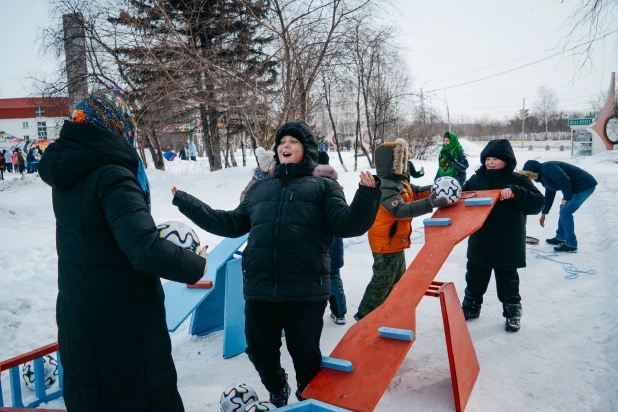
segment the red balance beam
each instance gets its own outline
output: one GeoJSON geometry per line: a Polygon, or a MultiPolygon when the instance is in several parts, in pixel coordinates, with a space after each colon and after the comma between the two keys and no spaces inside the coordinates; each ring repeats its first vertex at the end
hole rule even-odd
{"type": "MultiPolygon", "coordinates": [[[[436,211],[432,217],[437,218],[451,218],[452,224],[448,226],[425,227],[425,244],[383,304],[349,329],[330,355],[334,358],[351,361],[355,371],[349,373],[323,368],[311,382],[303,393],[303,397],[315,399],[353,411],[373,411],[405,358],[416,337],[416,308],[430,287],[434,279],[455,245],[476,231],[483,225],[493,206],[466,206],[461,200],[455,205],[436,211]],[[378,332],[378,327],[387,327],[411,330],[415,332],[413,342],[381,338],[378,332]]],[[[476,197],[492,197],[496,201],[500,194],[499,190],[476,192],[476,197]]]]}

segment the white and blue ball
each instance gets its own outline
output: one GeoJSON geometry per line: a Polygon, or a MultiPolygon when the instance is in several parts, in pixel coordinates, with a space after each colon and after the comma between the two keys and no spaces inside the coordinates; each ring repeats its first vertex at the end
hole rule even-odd
{"type": "Polygon", "coordinates": [[[445,176],[437,179],[433,184],[432,191],[436,193],[436,198],[446,198],[448,201],[447,206],[451,206],[457,202],[461,196],[462,188],[460,184],[456,179],[452,177],[445,176]]]}
{"type": "Polygon", "coordinates": [[[173,243],[197,254],[200,250],[200,241],[193,229],[184,223],[173,221],[168,221],[157,226],[159,233],[159,237],[167,240],[173,243]]]}
{"type": "MultiPolygon", "coordinates": [[[[42,357],[43,361],[44,379],[46,389],[49,389],[58,379],[58,365],[55,357],[51,355],[46,355],[42,357]]],[[[22,365],[22,378],[26,386],[30,389],[35,390],[35,380],[36,382],[34,361],[30,361],[22,365]]]]}
{"type": "MultiPolygon", "coordinates": [[[[243,412],[248,405],[256,402],[259,400],[256,392],[246,384],[242,383],[230,386],[223,391],[220,401],[221,412],[243,412]]],[[[255,409],[259,411],[261,409],[255,409]]]]}
{"type": "Polygon", "coordinates": [[[249,404],[245,407],[243,412],[262,412],[266,411],[275,410],[276,408],[277,407],[270,402],[268,401],[258,401],[250,404],[249,404]]]}

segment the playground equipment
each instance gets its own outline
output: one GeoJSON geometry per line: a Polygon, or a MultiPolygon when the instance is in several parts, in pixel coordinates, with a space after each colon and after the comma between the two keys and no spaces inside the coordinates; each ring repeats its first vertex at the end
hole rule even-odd
{"type": "MultiPolygon", "coordinates": [[[[13,407],[21,408],[25,407],[30,408],[35,408],[42,404],[62,397],[62,383],[63,371],[57,342],[19,356],[0,362],[0,373],[3,371],[9,371],[10,383],[11,403],[13,407]],[[25,405],[23,399],[21,388],[21,365],[34,360],[35,382],[35,400],[25,405]],[[43,356],[48,355],[56,351],[58,367],[58,387],[54,390],[55,385],[51,387],[52,391],[48,392],[46,388],[44,377],[43,356]]],[[[0,412],[5,411],[17,410],[12,408],[1,408],[5,405],[3,397],[2,386],[2,381],[0,380],[0,412]]]]}
{"type": "Polygon", "coordinates": [[[429,219],[425,221],[425,244],[383,304],[350,328],[332,352],[330,358],[349,363],[351,367],[346,371],[323,367],[302,394],[306,398],[310,398],[353,411],[373,411],[403,361],[416,338],[416,308],[423,296],[432,296],[440,298],[456,411],[463,411],[466,405],[479,372],[478,362],[453,283],[434,282],[434,278],[456,244],[480,228],[489,214],[500,194],[498,190],[475,192],[476,196],[447,208],[440,209],[429,219]],[[380,333],[381,328],[393,328],[399,330],[395,339],[380,333]],[[449,218],[452,224],[444,226],[449,218]],[[444,219],[435,222],[431,219],[444,219]]]}

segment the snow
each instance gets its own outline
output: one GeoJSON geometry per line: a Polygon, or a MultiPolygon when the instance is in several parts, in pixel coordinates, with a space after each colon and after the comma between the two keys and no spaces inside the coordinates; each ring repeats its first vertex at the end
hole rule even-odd
{"type": "MultiPolygon", "coordinates": [[[[587,170],[600,182],[597,190],[575,215],[580,253],[558,256],[581,270],[597,270],[595,275],[580,274],[576,279],[565,279],[566,273],[559,264],[536,258],[532,250],[528,254],[528,267],[520,271],[523,312],[521,331],[512,335],[504,331],[501,305],[497,298],[493,279],[486,294],[481,317],[468,324],[482,370],[467,405],[466,412],[495,411],[609,411],[618,409],[618,332],[615,265],[614,251],[618,249],[618,218],[614,207],[618,202],[618,165],[609,154],[585,159],[569,159],[570,152],[516,149],[519,166],[529,159],[569,161],[587,170]]],[[[51,201],[51,189],[31,174],[23,181],[8,173],[8,180],[0,183],[0,224],[3,236],[0,248],[0,361],[56,341],[55,311],[57,260],[55,249],[55,224],[51,201]]],[[[417,339],[378,406],[376,411],[453,411],[454,407],[442,322],[438,300],[423,299],[417,310],[417,339]]],[[[255,389],[263,400],[269,397],[245,354],[226,360],[222,359],[222,331],[203,337],[190,337],[186,321],[177,332],[171,334],[173,353],[179,377],[178,386],[188,412],[218,410],[220,393],[230,384],[244,382],[255,389]]],[[[251,178],[256,159],[248,156],[248,166],[209,172],[205,158],[195,162],[172,161],[167,172],[148,170],[152,186],[153,214],[156,222],[177,220],[194,226],[203,243],[214,246],[222,239],[198,229],[172,206],[171,186],[175,186],[200,198],[215,208],[230,209],[237,205],[240,193],[251,178]]],[[[347,326],[335,325],[326,312],[321,343],[323,354],[328,355],[354,321],[353,317],[371,275],[372,256],[365,236],[345,240],[345,265],[341,271],[348,302],[347,326]]],[[[455,283],[460,298],[465,288],[466,241],[454,248],[436,279],[455,283]]],[[[537,215],[528,219],[528,235],[541,239],[540,251],[552,250],[543,240],[552,237],[557,226],[557,203],[548,216],[545,229],[540,227],[537,215]]],[[[337,170],[348,199],[352,199],[358,184],[358,172],[344,172],[336,157],[331,155],[331,163],[337,170]]],[[[478,165],[482,144],[461,139],[470,161],[469,176],[478,165]]],[[[430,184],[437,170],[437,161],[414,161],[417,170],[423,165],[426,175],[412,182],[419,185],[430,184]]],[[[422,217],[412,222],[416,232],[412,247],[405,254],[409,264],[422,246],[422,217]]],[[[282,361],[291,383],[295,382],[293,365],[287,350],[282,348],[282,361]]],[[[2,375],[5,402],[10,399],[8,373],[2,375]]],[[[342,153],[349,170],[353,165],[351,153],[342,153]]],[[[359,158],[359,169],[368,169],[367,159],[359,158]]],[[[63,407],[62,400],[51,402],[47,407],[63,407]]],[[[33,394],[25,386],[23,394],[33,394]]]]}

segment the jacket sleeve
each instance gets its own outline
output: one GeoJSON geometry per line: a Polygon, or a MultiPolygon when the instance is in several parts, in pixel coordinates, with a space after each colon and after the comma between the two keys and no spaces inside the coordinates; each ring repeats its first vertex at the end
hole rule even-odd
{"type": "MultiPolygon", "coordinates": [[[[397,218],[407,219],[417,217],[433,211],[433,208],[430,204],[427,198],[406,203],[398,192],[391,188],[383,188],[380,203],[390,214],[397,218]]],[[[428,192],[426,196],[427,197],[431,194],[428,192]]],[[[415,186],[416,188],[423,189],[421,188],[415,186]]]]}
{"type": "Polygon", "coordinates": [[[507,185],[513,191],[514,197],[512,200],[526,215],[536,215],[542,211],[544,204],[544,197],[531,180],[526,177],[522,176],[517,185],[507,185]]]}
{"type": "Polygon", "coordinates": [[[451,162],[452,167],[455,169],[459,172],[464,172],[469,166],[469,164],[464,152],[460,152],[458,156],[458,159],[451,162]]]}
{"type": "Polygon", "coordinates": [[[408,166],[407,170],[409,175],[413,178],[419,178],[423,176],[424,176],[424,172],[422,173],[416,170],[415,167],[411,161],[408,161],[408,166]]]}
{"type": "Polygon", "coordinates": [[[557,165],[550,163],[544,165],[542,173],[543,177],[547,176],[548,179],[556,183],[557,187],[562,193],[564,199],[568,201],[572,199],[572,187],[571,180],[567,174],[557,165]]]}
{"type": "Polygon", "coordinates": [[[235,210],[229,211],[215,210],[198,199],[182,191],[178,191],[173,200],[173,204],[177,206],[180,212],[201,228],[213,234],[224,237],[239,237],[249,232],[250,228],[250,218],[246,212],[247,208],[247,200],[245,199],[235,210]]]}
{"type": "Polygon", "coordinates": [[[553,204],[555,198],[556,192],[547,188],[546,187],[545,194],[545,198],[544,207],[542,211],[542,214],[548,214],[553,204]]]}
{"type": "Polygon", "coordinates": [[[159,237],[159,233],[146,203],[143,192],[135,178],[128,169],[118,166],[112,166],[103,172],[98,180],[96,188],[97,200],[103,211],[118,245],[130,261],[134,270],[178,282],[193,284],[199,280],[204,274],[206,260],[198,255],[159,237]]]}
{"type": "Polygon", "coordinates": [[[359,236],[368,231],[374,223],[380,204],[380,190],[379,186],[374,188],[360,185],[354,196],[352,203],[348,206],[343,195],[341,188],[338,183],[334,182],[329,185],[325,197],[325,221],[329,229],[334,236],[343,238],[359,236]]]}

